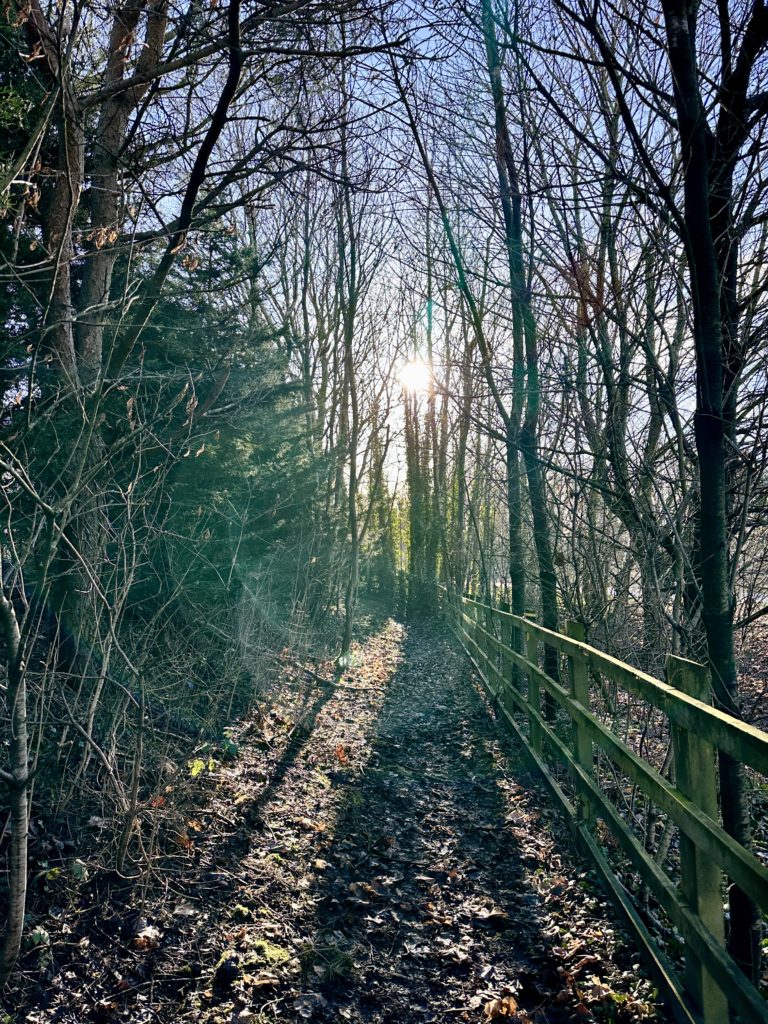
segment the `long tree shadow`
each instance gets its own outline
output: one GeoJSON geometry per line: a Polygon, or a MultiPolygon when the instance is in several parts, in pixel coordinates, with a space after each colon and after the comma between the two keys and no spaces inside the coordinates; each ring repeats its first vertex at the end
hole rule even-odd
{"type": "MultiPolygon", "coordinates": [[[[564,861],[556,851],[547,811],[537,807],[537,790],[522,759],[506,741],[500,741],[511,761],[502,756],[496,727],[480,695],[470,685],[463,660],[444,637],[416,628],[407,639],[405,662],[388,686],[367,766],[350,778],[322,879],[317,885],[316,933],[305,951],[305,1004],[316,1018],[395,1022],[476,1019],[495,998],[498,1015],[512,1015],[515,1003],[533,1015],[540,1009],[550,1023],[575,1019],[582,980],[621,973],[615,962],[612,920],[578,863],[564,861]],[[592,942],[589,929],[601,936],[592,942]]],[[[631,967],[632,949],[619,955],[631,967]]]]}
{"type": "Polygon", "coordinates": [[[250,806],[252,815],[258,815],[263,808],[268,805],[285,781],[286,777],[307,744],[311,741],[319,715],[335,694],[333,685],[308,676],[298,692],[298,702],[302,709],[298,721],[292,726],[290,736],[277,761],[272,764],[267,782],[253,799],[250,806]],[[319,687],[321,691],[312,699],[312,695],[319,687]]]}
{"type": "Polygon", "coordinates": [[[612,922],[581,884],[579,865],[558,858],[546,808],[509,742],[506,761],[486,704],[470,684],[463,655],[440,633],[377,620],[366,623],[359,664],[340,684],[326,687],[311,677],[274,696],[276,736],[265,738],[263,721],[244,723],[239,756],[192,784],[175,855],[172,840],[154,864],[165,881],[161,898],[106,887],[97,875],[83,891],[78,927],[88,944],[70,940],[57,957],[54,977],[41,983],[38,1006],[55,1002],[57,1020],[83,1020],[74,978],[81,978],[97,1018],[105,1005],[132,1014],[140,994],[151,991],[153,1019],[164,1022],[239,1011],[238,999],[249,999],[260,1010],[258,1020],[364,1021],[381,1024],[481,1019],[484,1005],[495,998],[510,1017],[514,998],[537,1019],[555,1024],[573,1018],[578,970],[605,978],[612,922]],[[601,943],[583,933],[590,928],[604,935],[601,943]]]}
{"type": "MultiPolygon", "coordinates": [[[[257,793],[249,802],[249,817],[256,820],[263,809],[269,805],[282,788],[291,770],[313,740],[319,717],[328,704],[339,695],[336,681],[304,670],[301,684],[293,692],[291,702],[296,708],[296,721],[291,727],[288,742],[283,748],[277,760],[270,763],[265,785],[257,785],[257,793]]],[[[355,630],[356,640],[381,630],[388,617],[382,610],[374,608],[369,614],[360,617],[355,630]]]]}
{"type": "MultiPolygon", "coordinates": [[[[55,1019],[76,1022],[86,1019],[76,1003],[78,983],[87,987],[88,1018],[101,1019],[105,1005],[132,1013],[137,995],[152,987],[154,1020],[176,1022],[183,1001],[198,999],[201,990],[212,1006],[232,999],[234,975],[228,977],[226,956],[237,945],[232,932],[260,906],[270,914],[285,913],[285,895],[294,861],[288,849],[296,835],[296,818],[306,826],[314,789],[325,793],[329,811],[334,803],[329,781],[318,784],[314,752],[320,736],[340,714],[329,705],[343,701],[344,691],[317,674],[277,679],[269,703],[259,715],[238,725],[238,754],[229,761],[218,756],[193,778],[179,774],[167,788],[175,801],[171,812],[153,819],[151,810],[140,823],[146,834],[144,849],[153,857],[151,868],[140,883],[109,870],[96,871],[80,890],[76,933],[85,944],[67,940],[66,949],[57,949],[55,971],[29,991],[30,1005],[55,1009],[55,1019]]],[[[358,637],[381,630],[386,620],[380,613],[361,620],[358,637]]],[[[170,799],[162,795],[153,805],[167,810],[170,799]]],[[[301,928],[300,913],[294,913],[293,928],[301,928]]]]}

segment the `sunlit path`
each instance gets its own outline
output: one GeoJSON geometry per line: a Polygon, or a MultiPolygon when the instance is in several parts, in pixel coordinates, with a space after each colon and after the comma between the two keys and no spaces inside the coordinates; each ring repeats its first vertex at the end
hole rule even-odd
{"type": "Polygon", "coordinates": [[[353,648],[353,666],[341,679],[327,681],[290,668],[271,695],[272,710],[237,731],[238,756],[228,764],[205,766],[177,800],[178,855],[155,862],[168,881],[164,895],[154,892],[143,907],[116,880],[96,879],[92,902],[57,960],[46,997],[27,1019],[38,1024],[79,1020],[84,1003],[75,979],[85,986],[88,1017],[137,1021],[368,1021],[380,1024],[480,1019],[489,1005],[504,1014],[515,1004],[534,1019],[565,1023],[573,1014],[622,1009],[620,1020],[654,1019],[649,986],[635,979],[634,956],[582,867],[569,856],[566,835],[531,775],[507,742],[498,740],[489,709],[468,677],[467,661],[446,634],[421,626],[405,627],[391,619],[380,623],[353,648]]]}
{"type": "Polygon", "coordinates": [[[182,1020],[234,1024],[306,1021],[635,1024],[662,1002],[680,1024],[768,1024],[768,731],[768,544],[768,0],[51,0],[7,0],[0,12],[0,1024],[140,1024],[182,1020]],[[659,992],[638,981],[632,942],[619,941],[574,847],[600,878],[659,992]],[[563,835],[519,753],[524,751],[572,830],[563,835]],[[439,633],[449,623],[466,659],[439,633]]]}

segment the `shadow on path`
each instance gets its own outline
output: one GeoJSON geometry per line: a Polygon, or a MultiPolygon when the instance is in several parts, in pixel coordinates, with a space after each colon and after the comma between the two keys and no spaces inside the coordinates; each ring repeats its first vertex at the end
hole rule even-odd
{"type": "Polygon", "coordinates": [[[50,952],[26,957],[23,1002],[35,1024],[158,1024],[331,1024],[421,1024],[499,1020],[548,1024],[593,1020],[622,1024],[663,1019],[647,1004],[650,985],[636,980],[633,950],[625,945],[605,904],[568,848],[569,838],[515,747],[498,727],[470,677],[465,657],[451,640],[433,627],[408,627],[376,615],[356,647],[357,664],[334,686],[296,676],[276,682],[270,709],[236,731],[239,755],[193,780],[181,776],[166,789],[173,803],[156,822],[168,832],[154,836],[152,814],[141,822],[156,851],[147,888],[115,886],[99,871],[77,892],[78,903],[38,919],[51,935],[50,952]]]}
{"type": "Polygon", "coordinates": [[[591,1006],[584,991],[612,991],[604,980],[632,971],[632,952],[619,947],[610,915],[578,863],[563,863],[551,827],[552,813],[537,807],[539,792],[524,763],[499,735],[483,698],[468,680],[466,662],[446,636],[413,627],[406,638],[404,663],[387,688],[367,764],[350,781],[318,888],[317,929],[305,957],[306,994],[297,1006],[319,1020],[368,1021],[383,1024],[483,1019],[484,1006],[498,998],[497,1011],[526,1011],[519,1019],[555,1023],[582,1019],[638,1020],[637,1015],[620,1013],[624,995],[604,999],[605,1006],[591,1006]]]}

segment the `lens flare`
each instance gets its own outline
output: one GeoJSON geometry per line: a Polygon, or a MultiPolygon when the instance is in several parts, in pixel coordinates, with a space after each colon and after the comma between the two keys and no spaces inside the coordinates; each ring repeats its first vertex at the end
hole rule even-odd
{"type": "Polygon", "coordinates": [[[427,392],[432,384],[432,373],[429,365],[423,360],[416,358],[401,365],[398,376],[403,389],[413,394],[422,394],[427,392]]]}

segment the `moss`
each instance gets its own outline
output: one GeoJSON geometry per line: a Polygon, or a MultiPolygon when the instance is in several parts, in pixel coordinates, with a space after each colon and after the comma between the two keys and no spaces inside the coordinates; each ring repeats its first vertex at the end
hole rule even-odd
{"type": "Polygon", "coordinates": [[[252,959],[257,959],[260,964],[266,963],[272,966],[284,963],[290,959],[292,955],[290,951],[265,939],[258,939],[253,944],[251,956],[252,959]]]}

